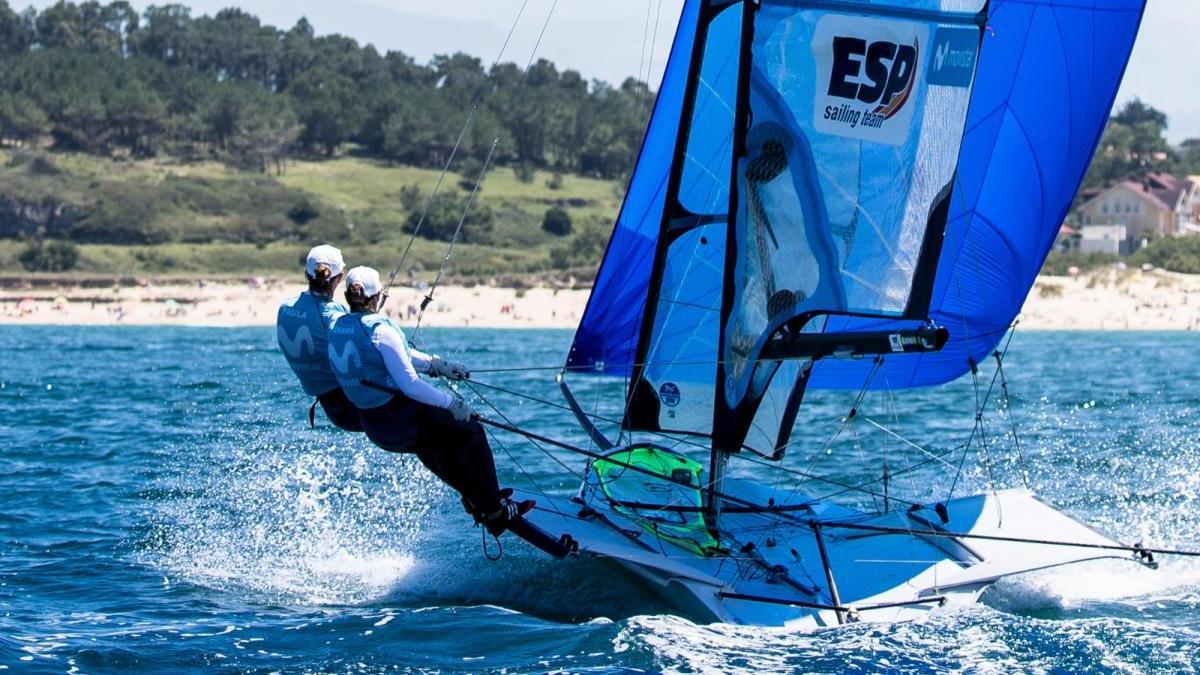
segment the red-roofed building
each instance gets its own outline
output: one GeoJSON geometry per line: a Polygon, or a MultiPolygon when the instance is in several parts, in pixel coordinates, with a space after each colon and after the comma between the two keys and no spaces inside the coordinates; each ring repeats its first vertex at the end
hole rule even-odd
{"type": "Polygon", "coordinates": [[[1078,250],[1080,242],[1080,232],[1075,228],[1064,223],[1060,228],[1059,232],[1056,238],[1055,249],[1062,252],[1066,252],[1078,250]]]}
{"type": "Polygon", "coordinates": [[[1152,173],[1139,180],[1124,180],[1100,191],[1081,205],[1076,213],[1076,223],[1081,226],[1085,237],[1089,226],[1123,225],[1126,229],[1130,251],[1140,248],[1142,240],[1153,237],[1180,236],[1200,233],[1200,212],[1200,183],[1165,173],[1152,173]]]}

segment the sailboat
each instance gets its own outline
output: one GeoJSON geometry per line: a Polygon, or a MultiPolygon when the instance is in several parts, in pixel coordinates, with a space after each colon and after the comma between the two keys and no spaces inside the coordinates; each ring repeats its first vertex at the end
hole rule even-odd
{"type": "Polygon", "coordinates": [[[747,458],[784,471],[789,447],[810,440],[797,428],[806,392],[824,389],[860,392],[841,422],[852,424],[864,392],[938,386],[958,379],[995,360],[1081,182],[1115,98],[1142,16],[1144,0],[1019,0],[686,0],[641,151],[617,223],[559,381],[566,401],[592,442],[580,488],[572,498],[541,494],[523,532],[556,556],[596,556],[627,568],[687,614],[704,620],[757,625],[826,626],[856,621],[898,621],[973,602],[992,583],[1011,575],[1107,557],[1153,567],[1153,552],[1094,531],[1022,487],[955,496],[958,473],[948,470],[946,498],[911,504],[887,498],[888,470],[860,490],[884,496],[871,511],[730,474],[730,464],[747,458]],[[618,377],[626,383],[618,443],[605,435],[572,392],[580,377],[618,377]]]}

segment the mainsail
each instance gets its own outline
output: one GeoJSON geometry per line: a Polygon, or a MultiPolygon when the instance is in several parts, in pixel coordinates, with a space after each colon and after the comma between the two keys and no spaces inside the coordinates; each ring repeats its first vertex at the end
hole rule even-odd
{"type": "Polygon", "coordinates": [[[894,389],[939,384],[959,377],[993,350],[1020,309],[1095,149],[1136,34],[1143,3],[1139,0],[1099,0],[1083,4],[1042,0],[763,0],[759,2],[687,1],[637,168],[568,361],[568,368],[622,375],[629,380],[625,427],[711,436],[723,451],[747,447],[769,455],[785,445],[804,387],[858,389],[868,382],[872,360],[808,360],[804,336],[916,332],[931,322],[949,330],[949,341],[938,351],[894,346],[871,385],[894,389]]]}

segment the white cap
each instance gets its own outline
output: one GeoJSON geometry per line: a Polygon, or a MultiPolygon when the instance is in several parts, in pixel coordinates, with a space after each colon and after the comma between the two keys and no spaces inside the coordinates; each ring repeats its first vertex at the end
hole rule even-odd
{"type": "Polygon", "coordinates": [[[306,272],[309,277],[315,277],[317,265],[324,264],[329,266],[332,276],[336,276],[344,271],[344,262],[340,250],[330,245],[320,245],[311,249],[308,254],[306,262],[306,272]]]}
{"type": "Polygon", "coordinates": [[[369,267],[361,266],[350,269],[345,280],[346,287],[349,288],[353,285],[358,284],[362,286],[365,296],[369,298],[379,294],[383,289],[379,274],[375,269],[369,267]]]}

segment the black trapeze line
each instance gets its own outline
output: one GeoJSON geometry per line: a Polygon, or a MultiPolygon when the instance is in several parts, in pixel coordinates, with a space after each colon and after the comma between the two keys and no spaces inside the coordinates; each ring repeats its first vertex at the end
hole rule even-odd
{"type": "Polygon", "coordinates": [[[913,600],[873,604],[860,606],[848,605],[828,605],[792,599],[722,591],[717,594],[722,598],[789,606],[851,614],[857,612],[897,608],[929,604],[945,605],[947,601],[946,596],[938,595],[913,600]]]}

